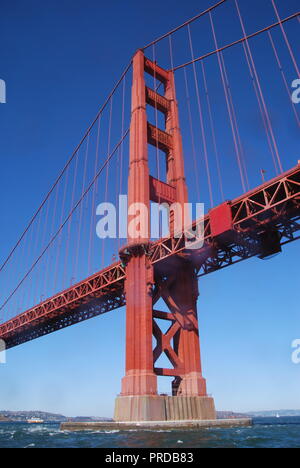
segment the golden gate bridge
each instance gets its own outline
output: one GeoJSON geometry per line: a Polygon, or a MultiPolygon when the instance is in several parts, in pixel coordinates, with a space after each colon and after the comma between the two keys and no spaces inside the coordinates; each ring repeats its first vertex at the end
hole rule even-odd
{"type": "Polygon", "coordinates": [[[293,79],[300,77],[293,40],[300,22],[299,11],[282,18],[275,2],[271,0],[269,21],[256,31],[248,31],[247,21],[237,0],[223,0],[136,52],[20,237],[1,264],[0,338],[10,348],[126,305],[126,368],[121,394],[116,401],[115,419],[121,421],[189,419],[215,419],[214,400],[207,395],[205,380],[202,375],[197,312],[198,278],[253,257],[264,259],[282,251],[284,245],[300,238],[300,165],[297,155],[297,139],[293,132],[285,132],[286,126],[299,132],[299,111],[291,96],[293,79]],[[102,201],[119,206],[119,194],[128,193],[128,204],[140,203],[149,208],[153,202],[168,205],[169,234],[158,239],[151,239],[150,222],[147,231],[134,238],[129,233],[127,241],[96,238],[96,207],[102,201]],[[209,208],[203,218],[194,220],[191,227],[203,226],[203,241],[200,248],[187,248],[187,230],[174,234],[173,203],[182,205],[190,201],[204,201],[209,208]],[[171,398],[158,395],[157,376],[173,377],[171,398]],[[277,89],[282,103],[279,116],[274,117],[272,100],[277,89]],[[232,22],[229,28],[231,40],[226,39],[220,24],[225,14],[232,22]],[[165,353],[172,367],[160,367],[159,360],[165,353]],[[170,323],[167,331],[163,333],[160,321],[170,323]],[[259,124],[251,127],[252,115],[259,124]]]}

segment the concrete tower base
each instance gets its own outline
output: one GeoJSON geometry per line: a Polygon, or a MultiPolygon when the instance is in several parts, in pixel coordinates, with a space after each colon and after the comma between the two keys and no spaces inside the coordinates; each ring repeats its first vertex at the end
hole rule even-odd
{"type": "Polygon", "coordinates": [[[114,421],[119,422],[161,421],[216,420],[216,412],[213,398],[205,396],[117,396],[115,406],[114,421]]]}

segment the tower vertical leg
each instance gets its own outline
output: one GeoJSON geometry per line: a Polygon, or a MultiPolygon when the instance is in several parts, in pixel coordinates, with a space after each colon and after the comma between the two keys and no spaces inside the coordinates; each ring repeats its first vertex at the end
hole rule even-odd
{"type": "Polygon", "coordinates": [[[152,266],[148,264],[147,259],[145,255],[138,256],[131,258],[126,271],[127,276],[126,283],[126,301],[127,305],[126,328],[126,375],[122,381],[122,395],[157,395],[157,377],[153,371],[152,334],[152,298],[151,294],[152,284],[152,266]]]}
{"type": "Polygon", "coordinates": [[[181,376],[179,384],[177,388],[177,395],[196,396],[206,396],[206,382],[202,375],[198,324],[197,309],[198,287],[197,280],[193,271],[189,266],[180,269],[175,280],[170,289],[169,293],[174,304],[175,302],[182,317],[182,326],[177,333],[175,350],[179,358],[183,362],[184,372],[181,376]]]}
{"type": "Polygon", "coordinates": [[[127,266],[126,293],[126,372],[125,376],[122,380],[122,388],[121,395],[116,399],[115,416],[115,420],[122,421],[140,421],[161,420],[165,419],[164,401],[157,394],[157,378],[153,368],[152,323],[152,300],[153,268],[149,263],[145,254],[139,252],[139,247],[137,254],[131,258],[127,266]]]}
{"type": "Polygon", "coordinates": [[[128,191],[128,205],[129,210],[128,225],[128,243],[129,259],[126,270],[126,282],[125,286],[126,300],[126,373],[122,381],[122,388],[121,395],[116,399],[115,414],[115,419],[119,421],[134,421],[161,420],[165,419],[163,402],[157,395],[157,377],[154,372],[153,365],[152,336],[152,302],[153,268],[144,253],[149,241],[150,234],[149,219],[150,198],[147,138],[146,91],[144,74],[145,64],[145,58],[142,51],[138,51],[133,60],[132,110],[130,136],[130,161],[128,191]],[[130,223],[136,212],[140,215],[140,230],[134,233],[130,231],[130,223]]]}

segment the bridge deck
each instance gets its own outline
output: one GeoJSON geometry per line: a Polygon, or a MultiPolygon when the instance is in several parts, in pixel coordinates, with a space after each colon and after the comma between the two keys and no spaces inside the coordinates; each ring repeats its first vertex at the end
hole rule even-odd
{"type": "MultiPolygon", "coordinates": [[[[281,246],[300,238],[300,164],[298,166],[228,203],[231,215],[232,227],[229,233],[225,236],[213,237],[211,222],[213,210],[204,217],[204,243],[201,248],[194,250],[186,249],[186,237],[183,232],[177,239],[172,237],[160,240],[150,245],[148,255],[157,271],[167,273],[173,269],[180,257],[188,258],[192,261],[200,277],[261,253],[261,234],[271,228],[279,232],[281,246]]],[[[119,262],[114,264],[60,293],[0,325],[0,339],[4,340],[9,348],[107,312],[125,305],[124,286],[126,275],[126,270],[123,264],[119,262]]],[[[194,229],[200,220],[193,224],[194,229]]]]}

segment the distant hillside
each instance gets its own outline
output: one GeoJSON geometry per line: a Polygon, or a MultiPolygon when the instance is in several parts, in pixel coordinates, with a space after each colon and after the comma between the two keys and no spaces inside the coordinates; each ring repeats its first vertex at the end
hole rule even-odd
{"type": "Polygon", "coordinates": [[[35,418],[43,419],[44,421],[53,422],[63,422],[68,421],[66,417],[62,415],[39,411],[0,411],[0,418],[2,417],[7,418],[12,421],[27,421],[28,419],[35,418]]]}
{"type": "Polygon", "coordinates": [[[230,411],[217,411],[217,419],[241,419],[249,417],[251,417],[249,414],[232,412],[230,411]]]}
{"type": "Polygon", "coordinates": [[[252,417],[250,418],[257,417],[263,417],[267,418],[280,417],[300,417],[300,410],[273,410],[271,411],[258,411],[246,413],[239,413],[228,411],[217,411],[217,419],[232,419],[243,418],[252,417]]]}
{"type": "MultiPolygon", "coordinates": [[[[68,417],[58,414],[40,411],[0,411],[0,422],[17,421],[27,421],[28,419],[37,418],[41,419],[46,422],[56,422],[58,423],[70,421],[79,422],[84,421],[88,422],[105,421],[113,421],[109,418],[89,416],[84,417],[82,416],[68,417]]],[[[217,411],[217,419],[235,419],[257,417],[296,417],[300,417],[300,410],[275,410],[271,411],[260,411],[245,413],[241,413],[229,411],[217,411]]]]}
{"type": "Polygon", "coordinates": [[[114,420],[110,418],[100,417],[87,417],[79,416],[81,417],[76,416],[78,417],[72,417],[68,418],[68,421],[71,422],[110,422],[114,420]]]}
{"type": "Polygon", "coordinates": [[[10,420],[13,421],[26,421],[29,419],[37,419],[35,418],[41,419],[46,422],[57,422],[59,423],[69,421],[92,421],[90,422],[97,421],[108,421],[112,419],[101,417],[67,417],[63,415],[59,414],[51,413],[40,411],[0,411],[0,421],[10,420]]]}
{"type": "Polygon", "coordinates": [[[270,411],[259,411],[248,413],[253,417],[278,417],[276,416],[285,417],[295,417],[300,416],[300,410],[274,410],[270,411]]]}

